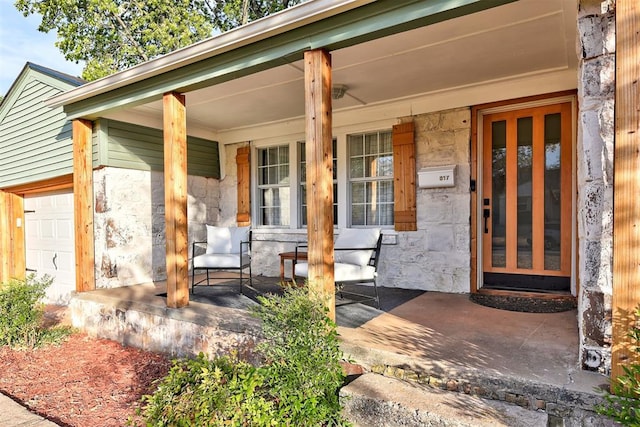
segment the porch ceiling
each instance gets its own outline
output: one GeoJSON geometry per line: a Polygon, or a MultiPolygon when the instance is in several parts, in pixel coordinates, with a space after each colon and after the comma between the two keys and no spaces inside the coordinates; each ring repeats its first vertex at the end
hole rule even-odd
{"type": "MultiPolygon", "coordinates": [[[[332,104],[335,111],[366,105],[372,105],[401,98],[459,88],[470,87],[519,76],[575,69],[577,65],[576,44],[576,4],[574,0],[520,0],[515,2],[462,17],[341,49],[332,52],[333,72],[333,84],[345,84],[348,88],[346,95],[332,104]]],[[[227,82],[186,93],[188,126],[215,132],[300,117],[304,115],[303,61],[297,61],[227,82]]],[[[162,102],[156,101],[113,114],[109,117],[161,127],[162,119],[162,102]]]]}

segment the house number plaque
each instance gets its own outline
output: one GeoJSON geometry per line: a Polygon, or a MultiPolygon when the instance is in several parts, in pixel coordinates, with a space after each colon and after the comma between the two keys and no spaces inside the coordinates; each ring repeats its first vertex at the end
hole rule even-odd
{"type": "Polygon", "coordinates": [[[449,165],[445,166],[425,167],[418,172],[418,183],[420,188],[430,188],[453,187],[455,186],[455,173],[456,165],[449,165]]]}

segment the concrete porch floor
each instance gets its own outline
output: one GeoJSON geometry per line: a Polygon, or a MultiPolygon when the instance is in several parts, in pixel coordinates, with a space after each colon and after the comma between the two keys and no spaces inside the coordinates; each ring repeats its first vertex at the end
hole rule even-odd
{"type": "MultiPolygon", "coordinates": [[[[492,399],[507,401],[532,409],[537,405],[553,405],[569,408],[576,404],[587,410],[600,400],[595,388],[607,387],[608,379],[604,376],[582,370],[578,365],[579,340],[575,310],[558,313],[525,313],[508,311],[482,306],[470,301],[468,295],[380,288],[382,311],[366,303],[345,303],[338,298],[336,308],[338,329],[346,357],[370,371],[399,379],[427,383],[432,387],[475,394],[492,399]]],[[[237,286],[221,286],[197,287],[188,307],[179,310],[166,308],[163,294],[166,290],[165,284],[157,283],[120,288],[96,290],[78,295],[73,299],[88,301],[116,301],[127,310],[147,310],[192,322],[210,322],[212,317],[246,319],[246,307],[256,303],[253,299],[239,293],[237,286]]],[[[258,277],[253,285],[262,293],[278,289],[277,278],[258,277]]],[[[74,319],[76,326],[82,320],[74,319]]]]}

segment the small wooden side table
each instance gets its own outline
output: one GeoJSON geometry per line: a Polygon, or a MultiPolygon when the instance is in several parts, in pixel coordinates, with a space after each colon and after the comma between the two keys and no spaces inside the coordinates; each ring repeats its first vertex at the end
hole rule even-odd
{"type": "MultiPolygon", "coordinates": [[[[296,252],[284,252],[279,254],[280,258],[280,278],[284,283],[285,277],[285,261],[290,260],[292,265],[291,268],[291,280],[294,280],[294,276],[296,260],[296,252]]],[[[307,253],[298,251],[298,260],[307,260],[307,253]]]]}

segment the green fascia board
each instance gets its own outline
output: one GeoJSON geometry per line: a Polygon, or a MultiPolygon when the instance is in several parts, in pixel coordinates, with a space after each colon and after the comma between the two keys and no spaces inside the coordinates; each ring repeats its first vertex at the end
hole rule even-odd
{"type": "Polygon", "coordinates": [[[354,45],[474,13],[516,1],[510,0],[380,0],[350,11],[335,15],[313,23],[236,49],[163,74],[86,99],[65,105],[64,109],[71,119],[82,117],[94,119],[106,112],[129,106],[135,106],[159,99],[167,92],[187,92],[242,77],[302,59],[305,51],[322,48],[330,51],[354,45]]]}

